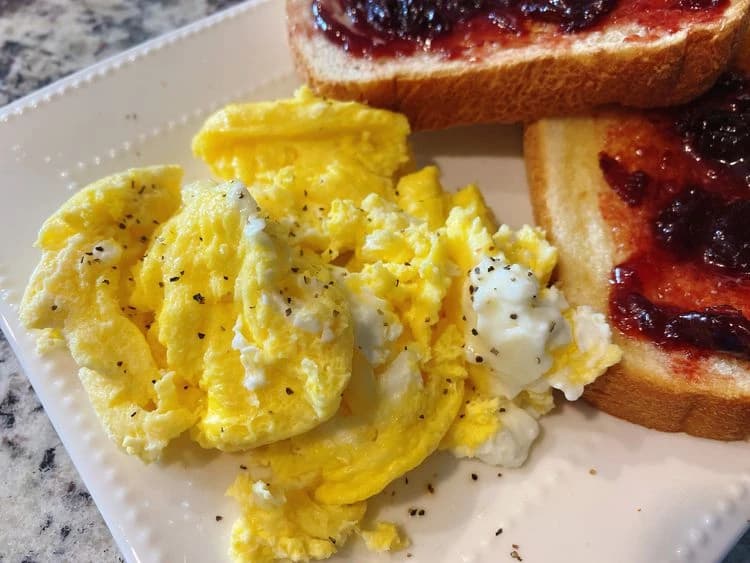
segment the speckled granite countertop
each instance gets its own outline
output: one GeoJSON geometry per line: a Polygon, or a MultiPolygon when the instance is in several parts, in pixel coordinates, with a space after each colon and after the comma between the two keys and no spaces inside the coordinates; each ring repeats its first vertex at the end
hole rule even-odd
{"type": "MultiPolygon", "coordinates": [[[[70,561],[108,563],[123,560],[103,520],[59,440],[27,379],[19,371],[18,364],[4,337],[0,333],[0,507],[0,563],[33,563],[70,561]]],[[[89,2],[64,0],[0,0],[0,106],[97,61],[238,2],[234,0],[98,0],[89,2]]]]}
{"type": "MultiPolygon", "coordinates": [[[[19,371],[18,364],[4,337],[0,333],[0,507],[0,563],[20,563],[70,561],[93,561],[105,563],[123,560],[108,530],[79,477],[28,381],[19,371]]],[[[104,58],[238,2],[234,0],[99,0],[92,2],[72,2],[68,0],[0,0],[0,107],[55,80],[104,58]]],[[[750,537],[749,533],[724,563],[750,562],[750,537]]]]}

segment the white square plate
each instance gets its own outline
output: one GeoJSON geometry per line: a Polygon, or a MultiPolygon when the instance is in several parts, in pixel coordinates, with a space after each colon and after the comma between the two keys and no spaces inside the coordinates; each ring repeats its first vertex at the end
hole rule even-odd
{"type": "MultiPolygon", "coordinates": [[[[230,101],[262,99],[290,95],[297,83],[285,41],[283,2],[262,1],[243,4],[103,62],[6,107],[0,113],[0,285],[2,326],[54,425],[128,562],[226,561],[231,524],[237,509],[223,494],[239,469],[242,457],[203,451],[187,443],[171,449],[165,461],[148,466],[120,452],[103,433],[67,355],[37,356],[33,337],[18,324],[18,302],[39,255],[31,246],[41,222],[77,189],[98,178],[132,166],[174,162],[185,166],[188,181],[208,174],[207,168],[191,156],[189,140],[209,113],[230,101]]],[[[578,405],[567,405],[543,420],[544,431],[524,469],[504,471],[440,454],[387,489],[371,506],[380,516],[402,523],[412,540],[410,562],[510,562],[514,543],[524,561],[632,562],[637,561],[713,561],[720,558],[742,532],[750,515],[750,449],[747,443],[724,443],[649,431],[578,405]],[[409,519],[408,507],[424,507],[427,516],[409,519]],[[428,480],[436,489],[434,496],[425,493],[428,480]]],[[[519,131],[516,127],[476,127],[413,136],[420,165],[434,160],[442,167],[444,183],[452,188],[477,180],[499,217],[517,227],[530,219],[519,131]]],[[[351,543],[339,559],[363,561],[405,561],[408,553],[376,556],[351,543]]]]}

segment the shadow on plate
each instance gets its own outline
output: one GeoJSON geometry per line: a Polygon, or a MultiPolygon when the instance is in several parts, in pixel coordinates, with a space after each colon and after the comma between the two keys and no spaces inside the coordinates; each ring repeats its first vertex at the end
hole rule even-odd
{"type": "Polygon", "coordinates": [[[568,440],[571,435],[584,436],[583,442],[590,440],[593,448],[586,457],[591,466],[596,468],[598,478],[616,479],[625,467],[637,465],[662,465],[666,460],[673,459],[697,468],[704,468],[714,473],[733,475],[741,471],[741,460],[737,459],[738,447],[747,447],[747,443],[726,442],[691,436],[684,433],[662,432],[637,425],[600,411],[582,400],[570,404],[556,396],[556,408],[542,420],[542,426],[548,430],[544,438],[538,440],[532,452],[546,449],[545,444],[551,447],[554,440],[568,440]],[[606,457],[597,454],[596,445],[606,443],[606,457]],[[575,415],[571,417],[569,411],[574,411],[575,415]],[[717,463],[716,459],[723,459],[722,463],[717,463]]]}
{"type": "Polygon", "coordinates": [[[522,127],[518,125],[478,125],[474,126],[456,127],[447,130],[419,132],[413,134],[411,139],[414,150],[416,162],[419,167],[435,163],[436,159],[442,157],[520,157],[522,153],[522,127]]]}
{"type": "Polygon", "coordinates": [[[202,467],[212,462],[219,456],[225,454],[219,450],[203,448],[191,439],[186,431],[179,437],[168,444],[163,453],[159,463],[164,466],[180,465],[188,467],[202,467]]]}

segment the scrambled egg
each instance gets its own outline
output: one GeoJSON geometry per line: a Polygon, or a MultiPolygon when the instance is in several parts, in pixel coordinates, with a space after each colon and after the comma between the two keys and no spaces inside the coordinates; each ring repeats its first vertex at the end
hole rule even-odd
{"type": "Polygon", "coordinates": [[[200,182],[181,188],[178,167],[135,169],[97,182],[79,192],[44,224],[37,243],[44,253],[24,296],[22,317],[27,327],[44,330],[48,340],[64,340],[80,367],[80,376],[108,433],[129,453],[154,461],[171,439],[186,431],[203,447],[229,451],[249,450],[247,468],[228,491],[243,508],[233,528],[231,553],[238,562],[306,561],[329,557],[354,534],[375,552],[399,549],[408,544],[394,523],[380,522],[364,528],[367,500],[440,448],[507,467],[521,465],[539,431],[537,419],[553,407],[552,388],[561,389],[569,400],[620,357],[603,317],[585,308],[570,309],[559,291],[548,284],[557,256],[539,229],[498,227],[475,185],[450,194],[443,189],[435,166],[412,172],[405,117],[358,104],[323,100],[303,88],[290,100],[230,106],[210,117],[193,141],[193,150],[224,183],[200,182]]]}
{"type": "Polygon", "coordinates": [[[559,290],[548,284],[557,260],[556,250],[547,243],[541,230],[527,226],[515,232],[503,224],[496,232],[488,214],[478,221],[476,209],[482,205],[477,196],[467,206],[454,208],[448,219],[448,231],[460,249],[460,240],[467,240],[464,251],[456,254],[457,262],[466,272],[462,309],[466,319],[466,359],[469,364],[469,388],[459,416],[443,440],[441,448],[450,449],[459,457],[476,457],[490,464],[516,468],[526,460],[530,446],[539,434],[537,419],[554,407],[552,388],[562,390],[568,400],[576,400],[583,393],[583,387],[620,359],[621,351],[611,343],[611,333],[603,315],[595,313],[588,307],[570,308],[559,290]]]}
{"type": "Polygon", "coordinates": [[[129,452],[149,460],[156,459],[169,441],[187,429],[202,446],[234,451],[277,441],[312,429],[335,414],[352,371],[353,327],[346,296],[317,257],[291,251],[279,226],[261,216],[249,193],[239,182],[194,184],[180,191],[181,171],[175,167],[156,167],[131,171],[104,179],[80,191],[43,225],[38,242],[44,255],[31,280],[22,304],[22,318],[28,327],[53,328],[63,336],[81,370],[79,374],[110,436],[129,452]]]}

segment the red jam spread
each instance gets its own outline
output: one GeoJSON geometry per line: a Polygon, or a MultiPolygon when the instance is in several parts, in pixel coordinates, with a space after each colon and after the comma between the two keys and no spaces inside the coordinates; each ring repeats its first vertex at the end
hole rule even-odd
{"type": "Polygon", "coordinates": [[[529,42],[530,31],[541,26],[551,38],[595,28],[610,23],[637,23],[653,32],[675,30],[686,21],[708,21],[722,12],[728,0],[417,0],[312,0],[312,13],[315,26],[331,40],[354,56],[390,56],[409,55],[420,50],[439,52],[450,57],[457,57],[486,44],[519,45],[529,42]]]}
{"type": "Polygon", "coordinates": [[[694,352],[722,352],[750,360],[750,78],[728,73],[708,93],[687,105],[622,120],[608,129],[605,147],[598,159],[604,178],[613,190],[603,193],[599,203],[604,217],[612,227],[618,254],[624,258],[611,274],[610,315],[617,327],[626,334],[645,337],[661,345],[681,347],[694,352]]]}

